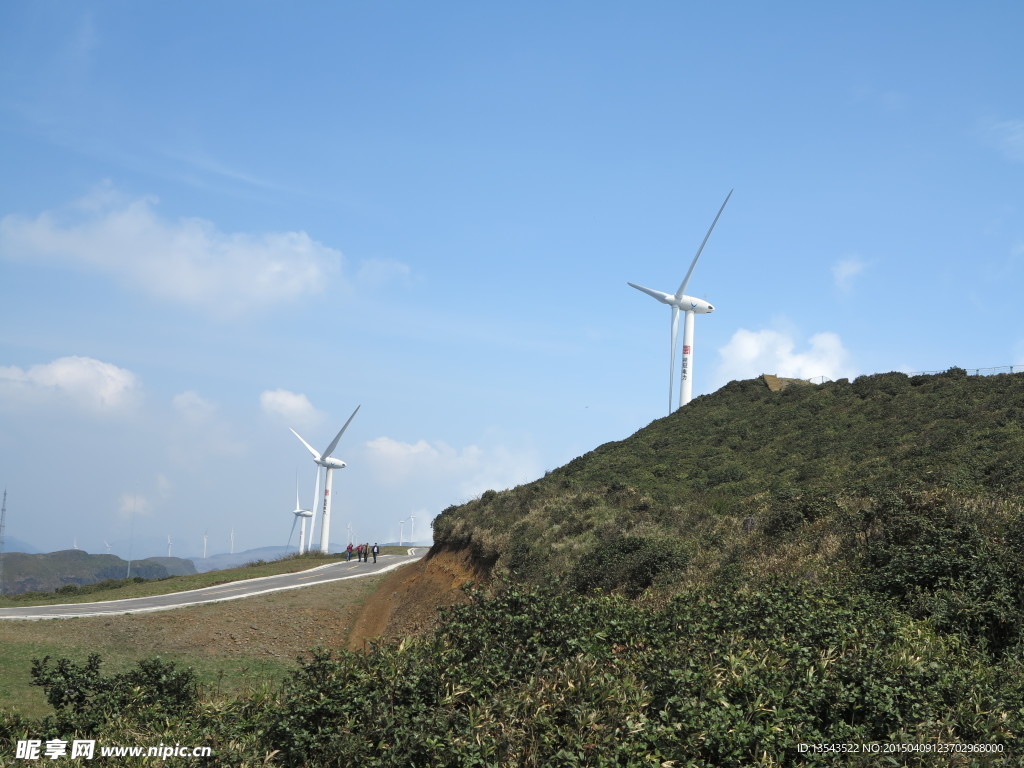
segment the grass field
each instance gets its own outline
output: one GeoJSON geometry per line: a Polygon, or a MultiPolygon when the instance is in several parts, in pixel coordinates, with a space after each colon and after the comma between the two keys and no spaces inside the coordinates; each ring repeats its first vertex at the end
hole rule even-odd
{"type": "MultiPolygon", "coordinates": [[[[106,672],[126,670],[141,659],[157,656],[193,668],[206,688],[229,695],[253,686],[273,685],[295,667],[295,659],[315,647],[345,648],[354,619],[383,576],[375,575],[233,601],[144,614],[36,621],[0,621],[0,707],[35,717],[50,712],[40,689],[31,685],[31,660],[45,656],[70,658],[83,663],[91,653],[101,654],[106,672]]],[[[160,594],[309,568],[339,559],[317,555],[216,572],[143,583],[80,597],[79,602],[160,594]]],[[[46,598],[41,604],[72,601],[46,598]]],[[[3,605],[26,605],[22,602],[4,601],[3,605]]],[[[406,551],[395,547],[394,555],[406,551]]]]}

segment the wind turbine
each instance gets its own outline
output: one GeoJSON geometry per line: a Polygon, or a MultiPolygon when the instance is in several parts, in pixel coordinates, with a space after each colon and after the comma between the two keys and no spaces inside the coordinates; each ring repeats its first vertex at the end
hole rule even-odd
{"type": "Polygon", "coordinates": [[[731,189],[710,227],[683,280],[675,294],[670,294],[648,288],[632,283],[627,284],[649,295],[661,302],[671,307],[670,356],[669,399],[669,414],[673,409],[674,364],[675,360],[680,310],[685,313],[683,346],[679,403],[680,408],[692,399],[692,360],[694,325],[694,315],[714,312],[715,308],[710,303],[684,294],[697,261],[732,193],[731,189]]]}
{"type": "Polygon", "coordinates": [[[296,499],[295,508],[293,511],[294,518],[286,550],[290,547],[291,538],[294,533],[296,523],[300,523],[300,530],[298,554],[303,554],[306,550],[306,520],[313,517],[312,511],[302,509],[300,503],[298,485],[298,479],[296,475],[296,499]]]}
{"type": "Polygon", "coordinates": [[[404,519],[400,521],[400,537],[399,546],[402,546],[404,542],[404,531],[405,521],[404,519]]]}
{"type": "Polygon", "coordinates": [[[167,557],[171,557],[172,547],[172,539],[170,535],[168,535],[167,538],[167,557]]]}
{"type": "MultiPolygon", "coordinates": [[[[322,553],[327,554],[329,549],[331,494],[333,469],[345,468],[346,462],[330,457],[341,438],[361,406],[358,406],[325,450],[321,453],[312,448],[295,430],[291,429],[293,433],[311,453],[318,468],[314,497],[316,502],[319,494],[319,467],[323,467],[325,471],[325,485],[319,547],[322,553]]],[[[312,538],[312,524],[309,531],[312,538]]]]}

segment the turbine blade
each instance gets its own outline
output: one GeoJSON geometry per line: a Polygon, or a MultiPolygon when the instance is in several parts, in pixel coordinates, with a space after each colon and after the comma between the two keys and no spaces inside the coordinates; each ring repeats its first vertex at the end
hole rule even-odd
{"type": "Polygon", "coordinates": [[[711,225],[692,262],[688,271],[675,295],[676,299],[681,299],[685,292],[686,287],[699,257],[711,234],[721,214],[729,200],[734,190],[730,190],[711,225]]]}
{"type": "Polygon", "coordinates": [[[300,436],[294,429],[290,429],[293,433],[302,443],[310,452],[313,456],[315,461],[319,461],[321,459],[321,455],[315,451],[316,450],[300,436]]]}
{"type": "Polygon", "coordinates": [[[671,298],[671,295],[664,292],[651,289],[629,282],[627,284],[632,287],[653,297],[661,302],[666,303],[666,299],[671,298]]]}
{"type": "Polygon", "coordinates": [[[325,450],[322,455],[325,458],[330,457],[337,445],[341,437],[346,430],[360,408],[360,404],[355,410],[327,448],[325,450]]]}
{"type": "Polygon", "coordinates": [[[286,545],[286,552],[290,545],[291,540],[294,533],[295,527],[298,520],[298,516],[293,516],[293,525],[292,525],[288,541],[286,545]]]}
{"type": "Polygon", "coordinates": [[[671,306],[671,326],[670,373],[669,402],[669,415],[672,411],[674,378],[674,364],[677,346],[678,329],[679,319],[679,308],[675,306],[671,306]]]}

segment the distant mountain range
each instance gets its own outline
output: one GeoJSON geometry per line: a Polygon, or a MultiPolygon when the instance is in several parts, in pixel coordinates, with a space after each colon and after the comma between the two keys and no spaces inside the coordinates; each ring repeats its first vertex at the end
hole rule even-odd
{"type": "Polygon", "coordinates": [[[3,594],[19,594],[27,592],[51,592],[67,585],[84,586],[107,580],[123,579],[127,577],[157,578],[197,573],[196,568],[189,559],[160,557],[132,561],[129,574],[128,562],[114,555],[90,554],[82,550],[74,549],[42,554],[11,552],[5,553],[3,559],[3,594]]]}

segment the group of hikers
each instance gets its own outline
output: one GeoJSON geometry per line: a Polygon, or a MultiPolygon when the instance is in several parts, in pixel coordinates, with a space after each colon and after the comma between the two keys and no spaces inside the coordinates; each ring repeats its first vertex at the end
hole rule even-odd
{"type": "Polygon", "coordinates": [[[354,552],[360,562],[368,562],[368,557],[372,555],[373,561],[376,564],[379,551],[379,547],[376,542],[371,548],[368,543],[355,546],[350,542],[346,549],[346,561],[350,561],[354,552]]]}

